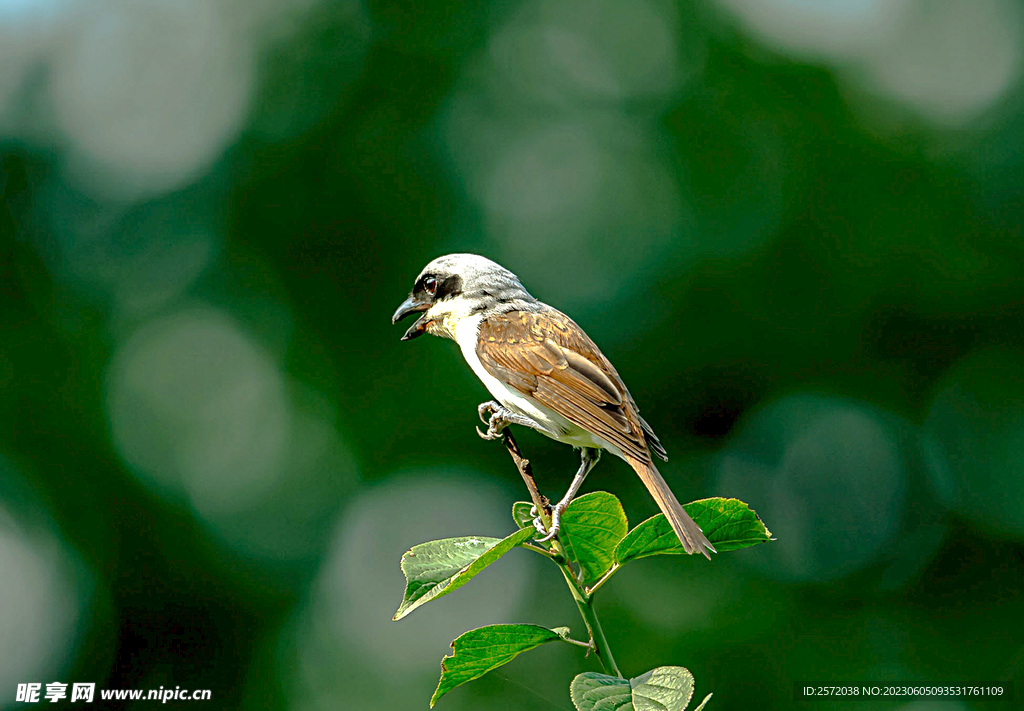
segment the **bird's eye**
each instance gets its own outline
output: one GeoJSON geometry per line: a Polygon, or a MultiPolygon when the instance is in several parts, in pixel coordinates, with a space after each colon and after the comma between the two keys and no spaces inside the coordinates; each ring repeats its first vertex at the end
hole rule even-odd
{"type": "Polygon", "coordinates": [[[428,293],[433,294],[436,292],[437,284],[436,278],[429,277],[424,280],[424,288],[428,293]]]}

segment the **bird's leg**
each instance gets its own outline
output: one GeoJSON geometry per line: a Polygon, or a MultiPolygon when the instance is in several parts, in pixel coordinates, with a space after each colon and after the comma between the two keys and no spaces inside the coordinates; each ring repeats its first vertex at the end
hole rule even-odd
{"type": "MultiPolygon", "coordinates": [[[[573,499],[588,474],[599,460],[601,449],[583,447],[581,451],[581,465],[564,497],[552,507],[551,527],[542,538],[536,540],[541,543],[550,540],[556,536],[559,530],[561,514],[573,499]]],[[[543,532],[543,526],[534,507],[531,507],[531,514],[537,517],[533,521],[535,527],[539,532],[543,532]]]]}
{"type": "Polygon", "coordinates": [[[495,401],[489,401],[479,404],[478,409],[478,416],[488,427],[487,432],[481,432],[479,427],[476,428],[478,435],[487,440],[492,440],[500,438],[504,429],[511,424],[517,424],[527,427],[536,428],[535,423],[530,419],[501,406],[495,401]],[[490,413],[488,418],[487,413],[490,413]]]}

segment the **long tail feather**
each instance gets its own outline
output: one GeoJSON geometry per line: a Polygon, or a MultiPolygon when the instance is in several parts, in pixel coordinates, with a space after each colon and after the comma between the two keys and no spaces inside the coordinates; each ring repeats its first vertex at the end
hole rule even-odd
{"type": "Polygon", "coordinates": [[[686,512],[678,501],[659,471],[652,464],[648,464],[629,458],[628,462],[640,477],[677,535],[685,551],[690,554],[698,552],[711,559],[709,552],[717,552],[700,528],[686,512]]]}

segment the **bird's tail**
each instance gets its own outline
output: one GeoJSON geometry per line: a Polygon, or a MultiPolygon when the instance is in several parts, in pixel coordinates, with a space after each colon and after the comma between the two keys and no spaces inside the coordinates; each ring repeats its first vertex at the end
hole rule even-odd
{"type": "Polygon", "coordinates": [[[659,471],[652,465],[631,458],[627,460],[639,476],[676,533],[685,551],[689,554],[699,552],[710,560],[709,551],[718,553],[700,528],[686,512],[678,501],[659,471]]]}

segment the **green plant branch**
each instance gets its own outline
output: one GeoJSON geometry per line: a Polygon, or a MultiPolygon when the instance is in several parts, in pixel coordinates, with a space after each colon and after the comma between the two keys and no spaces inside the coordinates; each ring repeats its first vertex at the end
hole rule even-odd
{"type": "Polygon", "coordinates": [[[625,678],[619,669],[612,654],[611,650],[593,606],[593,601],[589,599],[585,601],[577,601],[577,605],[590,633],[596,655],[606,672],[620,678],[625,678]]]}
{"type": "Polygon", "coordinates": [[[536,545],[529,543],[522,543],[519,547],[539,553],[545,556],[550,558],[554,558],[556,554],[548,550],[536,545]]]}
{"type": "Polygon", "coordinates": [[[585,589],[587,596],[591,596],[609,580],[615,572],[616,572],[621,568],[621,564],[615,562],[610,569],[592,586],[585,589]]]}
{"type": "MultiPolygon", "coordinates": [[[[624,678],[616,663],[610,647],[593,605],[593,598],[582,587],[566,558],[563,551],[560,561],[556,561],[570,589],[574,600],[587,628],[592,643],[587,646],[593,649],[605,672],[621,678],[624,678]]],[[[556,539],[552,542],[561,550],[561,545],[556,539]]]]}
{"type": "MultiPolygon", "coordinates": [[[[557,536],[551,541],[552,553],[541,551],[554,560],[561,570],[587,628],[592,645],[584,645],[593,648],[598,659],[606,673],[612,674],[620,678],[624,678],[615,661],[593,605],[593,592],[607,576],[603,578],[589,591],[585,590],[571,567],[570,560],[557,536]]],[[[532,500],[545,527],[550,530],[551,522],[548,499],[542,495],[536,485],[529,460],[523,458],[509,427],[503,431],[503,441],[528,489],[532,500]]],[[[525,543],[532,549],[538,548],[525,543]]]]}

